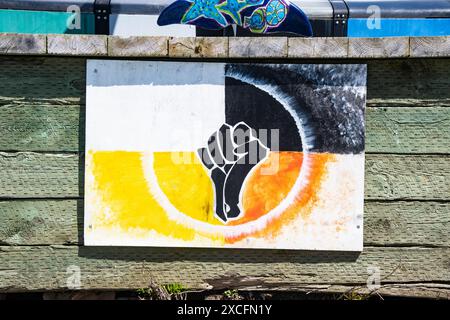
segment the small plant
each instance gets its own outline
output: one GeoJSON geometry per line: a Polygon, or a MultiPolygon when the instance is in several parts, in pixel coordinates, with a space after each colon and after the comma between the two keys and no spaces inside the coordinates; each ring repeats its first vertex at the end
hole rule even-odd
{"type": "Polygon", "coordinates": [[[178,283],[167,284],[165,285],[160,285],[153,281],[151,281],[148,288],[143,288],[137,289],[137,292],[139,299],[144,300],[186,300],[186,293],[185,293],[187,289],[182,285],[178,283]]]}
{"type": "Polygon", "coordinates": [[[369,299],[371,295],[370,294],[366,294],[360,293],[354,290],[351,290],[347,292],[342,294],[338,299],[339,300],[354,300],[356,301],[361,300],[365,300],[369,299]]]}
{"type": "Polygon", "coordinates": [[[137,294],[139,298],[139,299],[143,300],[147,300],[151,298],[152,296],[152,289],[148,288],[140,288],[136,290],[137,294]]]}
{"type": "Polygon", "coordinates": [[[223,294],[226,300],[241,300],[242,298],[239,294],[238,290],[234,289],[225,290],[223,294]]]}
{"type": "Polygon", "coordinates": [[[174,284],[169,284],[163,285],[164,289],[166,290],[168,294],[173,295],[180,294],[186,291],[187,290],[182,284],[176,283],[172,283],[174,284]]]}

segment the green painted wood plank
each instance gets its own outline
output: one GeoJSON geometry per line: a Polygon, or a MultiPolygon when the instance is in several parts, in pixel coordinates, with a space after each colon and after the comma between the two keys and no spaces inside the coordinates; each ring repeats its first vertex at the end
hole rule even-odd
{"type": "Polygon", "coordinates": [[[450,106],[450,67],[450,59],[405,59],[401,60],[386,60],[382,61],[372,60],[368,60],[368,84],[367,93],[368,103],[372,105],[383,106],[394,106],[405,105],[424,106],[428,105],[437,106],[450,106]]]}
{"type": "Polygon", "coordinates": [[[4,104],[8,104],[15,100],[33,104],[33,103],[43,101],[54,101],[55,104],[60,104],[66,102],[73,104],[83,104],[85,100],[85,85],[86,87],[85,66],[86,60],[79,58],[64,58],[54,57],[50,58],[38,57],[20,57],[0,56],[0,107],[4,104]]]}
{"type": "Polygon", "coordinates": [[[0,12],[0,33],[16,33],[39,34],[52,34],[56,33],[67,34],[95,34],[95,23],[94,14],[90,13],[82,13],[80,16],[80,29],[69,29],[68,27],[72,22],[74,18],[74,14],[69,12],[53,12],[45,11],[23,10],[8,10],[2,9],[0,12]]]}
{"type": "Polygon", "coordinates": [[[17,102],[13,104],[6,104],[8,102],[4,101],[5,105],[0,106],[0,150],[43,151],[50,151],[73,152],[83,149],[84,142],[84,112],[76,105],[56,105],[44,102],[34,106],[24,101],[17,102]],[[79,141],[80,137],[83,141],[79,141]]]}
{"type": "MultiPolygon", "coordinates": [[[[395,200],[407,199],[414,200],[450,200],[450,156],[426,155],[400,155],[366,154],[366,162],[365,195],[366,199],[395,200]]],[[[23,152],[15,153],[9,153],[1,152],[0,158],[0,198],[44,198],[53,197],[60,198],[83,196],[83,188],[84,164],[78,155],[62,154],[47,154],[23,152]]]]}
{"type": "Polygon", "coordinates": [[[416,153],[435,153],[450,154],[450,108],[442,107],[391,107],[387,108],[377,107],[369,107],[366,111],[366,152],[387,153],[403,153],[407,154],[416,153]]]}
{"type": "MultiPolygon", "coordinates": [[[[450,203],[428,202],[386,202],[366,201],[364,215],[364,241],[366,245],[387,246],[421,246],[450,247],[450,239],[448,235],[450,231],[450,203]]],[[[83,200],[44,200],[26,200],[0,201],[0,244],[7,245],[40,245],[63,244],[82,244],[83,224],[83,200]]]]}
{"type": "Polygon", "coordinates": [[[83,200],[17,200],[15,201],[0,201],[0,244],[15,245],[36,245],[65,244],[82,243],[78,238],[82,236],[83,228],[83,200]]]}
{"type": "MultiPolygon", "coordinates": [[[[448,75],[450,71],[450,59],[394,59],[390,60],[363,60],[362,63],[368,63],[368,85],[367,94],[369,106],[450,106],[450,79],[448,75]]],[[[20,57],[0,56],[0,96],[6,98],[21,98],[25,97],[29,100],[44,98],[69,98],[77,101],[84,98],[85,84],[85,59],[72,57],[68,58],[52,57],[20,57]]],[[[345,60],[333,60],[326,63],[349,63],[345,60]]]]}
{"type": "MultiPolygon", "coordinates": [[[[3,104],[0,108],[0,151],[27,151],[76,152],[84,149],[84,129],[85,109],[76,105],[70,105],[68,100],[58,101],[39,101],[31,103],[22,100],[16,101],[9,101],[3,100],[3,104]]],[[[450,154],[450,108],[440,107],[402,107],[380,108],[368,107],[366,114],[366,153],[414,153],[418,154],[423,153],[450,154]]]]}
{"type": "Polygon", "coordinates": [[[146,287],[150,279],[162,284],[171,283],[180,283],[187,287],[196,289],[205,288],[241,287],[280,288],[290,289],[307,284],[358,284],[365,285],[370,274],[368,268],[375,267],[380,268],[382,283],[450,282],[450,268],[448,262],[450,258],[450,248],[381,248],[367,247],[362,253],[342,252],[287,251],[267,250],[240,250],[228,249],[224,250],[157,248],[97,247],[55,246],[13,247],[0,247],[0,291],[57,290],[67,289],[74,266],[80,268],[80,289],[121,289],[146,287]]]}

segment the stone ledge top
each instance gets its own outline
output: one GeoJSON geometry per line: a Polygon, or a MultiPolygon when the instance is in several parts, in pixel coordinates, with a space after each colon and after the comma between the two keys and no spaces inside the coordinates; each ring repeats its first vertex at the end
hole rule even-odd
{"type": "Polygon", "coordinates": [[[97,35],[76,35],[54,34],[44,35],[36,34],[4,34],[0,35],[0,55],[32,55],[65,56],[128,57],[153,57],[194,58],[269,58],[277,59],[292,58],[324,59],[329,58],[383,58],[450,57],[450,36],[436,37],[403,37],[381,38],[304,38],[270,37],[160,37],[135,36],[128,37],[97,35]]]}

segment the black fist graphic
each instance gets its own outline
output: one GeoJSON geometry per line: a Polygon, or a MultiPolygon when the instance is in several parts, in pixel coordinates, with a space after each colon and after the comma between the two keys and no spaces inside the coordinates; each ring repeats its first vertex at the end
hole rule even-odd
{"type": "Polygon", "coordinates": [[[232,127],[226,123],[216,132],[210,136],[207,147],[198,149],[198,154],[205,167],[209,169],[211,178],[215,188],[215,211],[218,218],[225,223],[231,219],[236,219],[241,215],[242,211],[240,200],[244,182],[252,169],[267,156],[269,150],[257,137],[256,132],[243,122],[241,122],[232,127]]]}

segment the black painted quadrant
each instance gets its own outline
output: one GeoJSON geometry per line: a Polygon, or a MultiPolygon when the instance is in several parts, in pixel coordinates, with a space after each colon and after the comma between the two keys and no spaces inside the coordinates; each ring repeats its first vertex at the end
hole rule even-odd
{"type": "Polygon", "coordinates": [[[255,129],[259,139],[264,140],[260,135],[260,129],[267,129],[267,146],[274,151],[302,151],[302,141],[296,123],[291,115],[279,102],[266,92],[261,90],[254,86],[227,76],[225,79],[225,111],[226,123],[232,126],[242,121],[252,128],[255,129]],[[278,147],[276,142],[272,142],[270,129],[278,129],[279,136],[278,147]]]}

